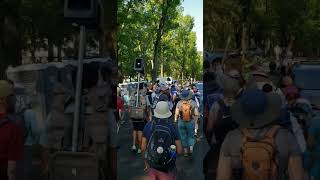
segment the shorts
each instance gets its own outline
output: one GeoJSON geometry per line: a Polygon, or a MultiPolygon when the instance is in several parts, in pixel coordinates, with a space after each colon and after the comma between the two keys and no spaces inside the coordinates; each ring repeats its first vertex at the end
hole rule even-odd
{"type": "Polygon", "coordinates": [[[146,123],[145,121],[132,120],[133,128],[133,130],[138,131],[143,131],[144,127],[145,127],[146,123]]]}
{"type": "Polygon", "coordinates": [[[152,168],[150,168],[148,172],[149,180],[158,180],[156,179],[165,180],[177,180],[177,177],[176,172],[167,172],[169,173],[162,172],[152,168]]]}

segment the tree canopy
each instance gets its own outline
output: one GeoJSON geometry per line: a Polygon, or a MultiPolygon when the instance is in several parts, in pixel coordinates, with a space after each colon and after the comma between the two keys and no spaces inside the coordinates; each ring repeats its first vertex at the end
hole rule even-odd
{"type": "Polygon", "coordinates": [[[179,79],[195,78],[199,80],[202,76],[202,54],[196,50],[196,34],[192,30],[194,26],[194,19],[190,16],[184,16],[180,0],[162,0],[164,1],[152,0],[145,1],[137,0],[118,0],[118,37],[118,60],[121,73],[124,78],[134,77],[135,73],[133,69],[134,60],[139,57],[145,59],[145,75],[150,79],[154,80],[159,76],[170,76],[179,79]]]}
{"type": "Polygon", "coordinates": [[[249,47],[257,46],[263,49],[267,55],[271,53],[270,49],[276,45],[292,49],[295,55],[304,56],[309,56],[320,55],[319,49],[320,35],[319,37],[320,21],[320,15],[319,11],[320,3],[318,0],[293,0],[289,1],[285,0],[217,0],[215,1],[205,1],[204,10],[204,35],[206,39],[204,46],[207,51],[214,51],[217,49],[225,47],[229,36],[231,40],[230,48],[237,49],[244,49],[243,42],[249,47]]]}

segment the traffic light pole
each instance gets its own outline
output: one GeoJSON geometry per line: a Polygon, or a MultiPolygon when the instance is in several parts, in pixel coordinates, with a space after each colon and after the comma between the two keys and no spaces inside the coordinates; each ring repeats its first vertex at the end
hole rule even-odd
{"type": "Polygon", "coordinates": [[[76,91],[75,101],[74,118],[73,125],[72,144],[72,151],[75,152],[77,151],[78,140],[78,136],[80,112],[81,104],[82,84],[83,67],[84,51],[85,46],[86,42],[85,38],[86,30],[85,26],[81,24],[80,29],[80,40],[79,44],[78,61],[78,69],[77,74],[76,91]]]}
{"type": "Polygon", "coordinates": [[[139,103],[139,98],[140,94],[139,96],[139,91],[140,77],[140,72],[138,72],[138,78],[137,91],[137,96],[136,107],[138,107],[139,103]]]}

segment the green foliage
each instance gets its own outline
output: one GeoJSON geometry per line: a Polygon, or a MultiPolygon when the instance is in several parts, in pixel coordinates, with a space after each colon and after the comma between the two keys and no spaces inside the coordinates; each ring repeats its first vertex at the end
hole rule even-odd
{"type": "Polygon", "coordinates": [[[262,48],[265,48],[267,40],[271,42],[271,48],[277,44],[286,48],[294,36],[293,48],[293,52],[299,53],[303,55],[319,54],[318,50],[320,39],[319,35],[320,15],[320,2],[317,0],[308,0],[304,1],[300,0],[293,0],[289,1],[285,0],[219,0],[216,1],[205,1],[204,10],[204,35],[207,39],[205,43],[205,49],[209,51],[213,51],[217,49],[225,48],[228,36],[231,36],[231,40],[232,42],[230,48],[235,49],[240,49],[241,45],[239,39],[241,39],[241,24],[246,21],[248,23],[249,31],[249,39],[253,39],[256,45],[262,48]],[[243,7],[250,6],[247,10],[243,7]],[[247,16],[247,20],[243,18],[247,16]]]}
{"type": "MultiPolygon", "coordinates": [[[[119,26],[118,33],[118,60],[121,72],[122,75],[127,78],[136,76],[133,70],[134,58],[141,57],[145,60],[146,70],[146,75],[150,80],[152,73],[152,69],[156,67],[153,61],[155,50],[155,45],[157,37],[157,33],[161,19],[165,1],[151,0],[147,1],[131,0],[118,0],[118,22],[119,26]]],[[[172,76],[179,79],[194,77],[200,79],[201,75],[202,66],[201,62],[202,58],[196,48],[196,37],[195,32],[191,32],[194,26],[194,19],[189,16],[183,16],[183,10],[180,4],[180,1],[172,0],[168,11],[168,15],[164,25],[159,46],[159,54],[156,62],[163,66],[163,76],[172,76]]],[[[157,70],[158,74],[161,73],[161,65],[157,70]]]]}

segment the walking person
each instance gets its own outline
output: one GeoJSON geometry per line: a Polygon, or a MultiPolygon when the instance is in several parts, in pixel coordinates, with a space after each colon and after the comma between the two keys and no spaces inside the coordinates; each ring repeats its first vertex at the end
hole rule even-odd
{"type": "Polygon", "coordinates": [[[141,148],[144,153],[144,156],[147,163],[146,165],[146,169],[144,169],[148,171],[149,180],[177,180],[177,175],[175,171],[176,167],[176,163],[177,155],[182,154],[182,147],[180,138],[179,133],[176,127],[169,119],[172,115],[172,113],[169,108],[169,104],[164,101],[160,101],[156,106],[154,113],[154,119],[147,123],[143,131],[142,145],[141,148]]]}
{"type": "Polygon", "coordinates": [[[193,147],[195,143],[195,134],[197,133],[198,127],[198,123],[199,113],[198,108],[196,102],[192,100],[192,92],[187,90],[183,90],[180,97],[182,101],[178,102],[175,112],[175,115],[174,122],[178,122],[178,126],[179,132],[181,136],[182,145],[184,150],[184,156],[187,157],[192,155],[193,151],[193,147]]]}
{"type": "Polygon", "coordinates": [[[12,119],[8,120],[8,115],[10,112],[14,112],[14,108],[15,106],[16,100],[13,88],[13,86],[4,80],[0,80],[0,180],[17,180],[18,178],[17,163],[23,159],[23,132],[22,128],[17,125],[12,119]]]}
{"type": "Polygon", "coordinates": [[[303,180],[303,171],[301,153],[298,144],[292,134],[287,130],[277,125],[277,119],[279,118],[281,110],[281,99],[278,94],[272,93],[266,94],[260,90],[252,89],[244,92],[244,94],[232,105],[231,110],[232,118],[239,124],[239,128],[228,133],[221,147],[217,176],[218,180],[244,179],[249,180],[283,180],[289,175],[290,180],[303,180]]]}
{"type": "Polygon", "coordinates": [[[129,107],[128,111],[132,122],[133,128],[133,139],[132,150],[133,152],[137,152],[139,154],[141,153],[142,133],[146,122],[150,120],[150,112],[149,107],[150,109],[150,104],[147,97],[146,98],[146,93],[143,87],[143,86],[142,82],[138,85],[139,87],[139,95],[137,92],[133,94],[130,98],[129,107]]]}

